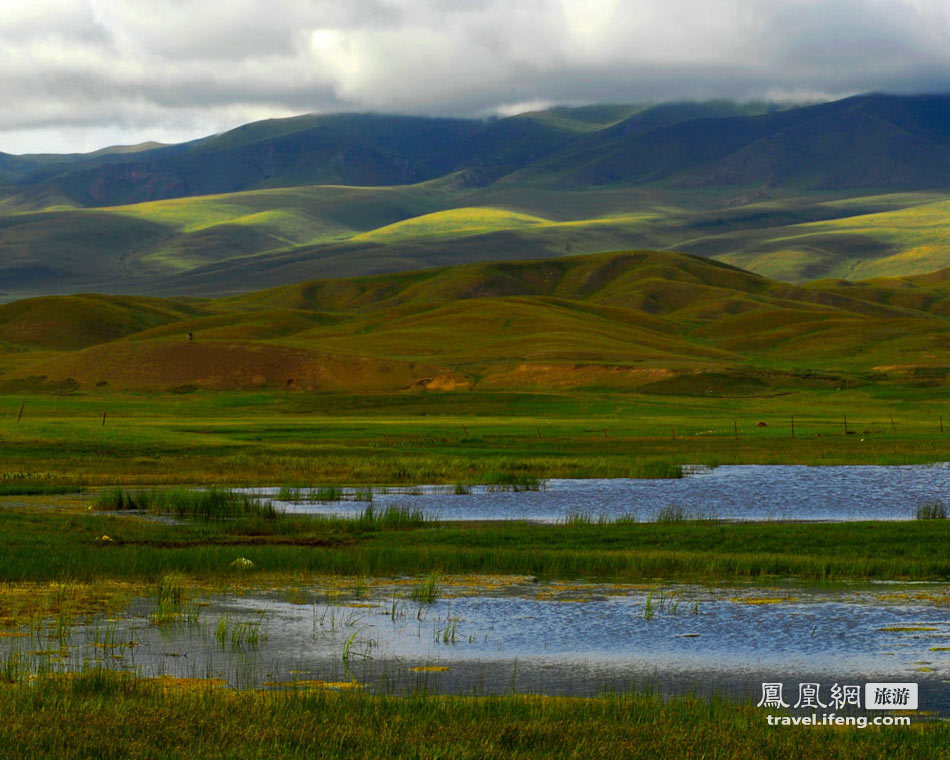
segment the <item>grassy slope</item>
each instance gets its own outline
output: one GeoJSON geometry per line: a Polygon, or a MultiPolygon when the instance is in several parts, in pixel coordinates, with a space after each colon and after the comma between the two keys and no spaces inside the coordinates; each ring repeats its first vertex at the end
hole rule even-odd
{"type": "Polygon", "coordinates": [[[806,287],[791,286],[705,260],[674,254],[635,252],[528,262],[468,266],[365,278],[314,281],[217,301],[78,296],[29,300],[0,307],[0,339],[10,348],[0,355],[7,389],[26,376],[77,380],[81,389],[107,383],[113,388],[171,388],[185,383],[207,388],[289,387],[294,389],[371,390],[478,388],[646,387],[681,375],[696,393],[716,382],[705,375],[729,377],[740,387],[798,384],[794,376],[817,371],[816,385],[838,385],[848,380],[882,379],[882,371],[902,376],[922,372],[945,376],[950,346],[950,280],[942,275],[870,282],[859,286],[827,281],[806,287]]]}
{"type": "Polygon", "coordinates": [[[947,224],[946,196],[932,193],[846,198],[838,195],[780,193],[774,200],[747,199],[735,204],[738,190],[697,192],[680,189],[611,188],[576,191],[500,183],[489,188],[470,187],[451,178],[409,186],[365,188],[330,186],[283,188],[151,202],[111,208],[0,215],[0,242],[7,254],[0,270],[7,288],[19,293],[82,288],[136,288],[151,292],[228,292],[250,279],[269,285],[318,276],[353,275],[486,260],[558,256],[639,247],[681,250],[715,258],[777,278],[798,281],[830,276],[852,278],[923,273],[950,264],[950,254],[942,242],[947,224]]]}

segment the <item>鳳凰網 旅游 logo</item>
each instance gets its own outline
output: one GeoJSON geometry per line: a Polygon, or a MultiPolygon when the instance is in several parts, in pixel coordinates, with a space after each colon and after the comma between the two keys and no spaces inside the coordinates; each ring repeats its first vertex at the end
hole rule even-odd
{"type": "Polygon", "coordinates": [[[787,710],[809,710],[811,714],[778,716],[769,714],[767,718],[769,725],[784,726],[814,726],[845,725],[863,728],[870,726],[910,725],[910,717],[903,715],[879,715],[875,717],[854,713],[875,710],[908,711],[918,709],[918,683],[872,683],[858,684],[843,684],[836,682],[828,688],[817,682],[801,682],[797,684],[797,691],[785,691],[783,682],[762,682],[758,707],[787,710]],[[838,715],[836,711],[843,711],[847,715],[838,715]]]}

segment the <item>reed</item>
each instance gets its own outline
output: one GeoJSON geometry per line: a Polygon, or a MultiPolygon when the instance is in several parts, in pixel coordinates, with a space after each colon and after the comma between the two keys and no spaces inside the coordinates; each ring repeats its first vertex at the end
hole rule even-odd
{"type": "Polygon", "coordinates": [[[918,506],[915,513],[916,519],[921,520],[947,519],[948,513],[947,507],[943,502],[935,501],[918,506]]]}

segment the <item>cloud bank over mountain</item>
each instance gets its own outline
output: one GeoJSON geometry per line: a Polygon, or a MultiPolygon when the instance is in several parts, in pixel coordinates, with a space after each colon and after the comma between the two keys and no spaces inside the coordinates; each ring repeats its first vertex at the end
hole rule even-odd
{"type": "Polygon", "coordinates": [[[950,6],[943,0],[584,0],[268,0],[149,0],[35,0],[5,3],[0,18],[0,87],[6,107],[0,110],[0,152],[91,150],[109,144],[148,140],[181,141],[258,119],[315,111],[368,110],[438,115],[507,114],[547,104],[717,98],[823,99],[864,91],[933,92],[950,90],[950,6]]]}

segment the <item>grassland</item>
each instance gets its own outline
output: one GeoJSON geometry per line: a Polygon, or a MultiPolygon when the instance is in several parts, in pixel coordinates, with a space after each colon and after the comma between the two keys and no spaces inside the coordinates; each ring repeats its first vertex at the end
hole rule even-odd
{"type": "Polygon", "coordinates": [[[0,472],[31,487],[157,484],[260,484],[492,483],[515,477],[622,477],[674,471],[681,464],[784,463],[916,463],[948,460],[947,368],[950,364],[950,292],[945,274],[847,284],[829,280],[798,288],[687,256],[641,252],[447,269],[349,280],[323,280],[217,300],[81,296],[34,299],[0,307],[0,472]]]}
{"type": "Polygon", "coordinates": [[[0,708],[5,716],[0,728],[0,757],[205,758],[339,757],[344,758],[572,758],[589,757],[654,758],[658,757],[750,759],[773,756],[840,758],[934,758],[948,740],[948,724],[916,725],[903,728],[838,728],[784,729],[767,726],[764,712],[751,706],[687,698],[669,699],[634,695],[595,699],[557,699],[515,696],[489,699],[420,696],[406,699],[320,692],[288,694],[234,693],[176,679],[146,681],[94,672],[68,679],[44,678],[32,684],[0,685],[0,708]]]}
{"type": "Polygon", "coordinates": [[[0,486],[27,488],[170,484],[268,485],[363,485],[393,483],[493,483],[516,477],[635,477],[669,471],[683,464],[907,464],[950,460],[950,431],[940,434],[939,419],[947,405],[945,388],[867,387],[851,390],[798,390],[746,398],[593,392],[529,393],[428,392],[401,394],[310,394],[290,392],[223,392],[0,396],[0,486]]]}
{"type": "Polygon", "coordinates": [[[815,524],[811,523],[721,523],[704,521],[590,523],[571,521],[556,526],[520,523],[432,523],[410,513],[392,515],[382,512],[353,519],[266,514],[260,511],[240,518],[187,520],[176,524],[96,512],[7,508],[0,512],[0,523],[6,544],[0,563],[0,578],[5,582],[156,582],[168,574],[182,574],[195,579],[227,583],[236,578],[285,583],[321,575],[377,577],[479,574],[533,576],[541,579],[639,582],[659,579],[692,582],[903,580],[938,580],[950,577],[950,562],[942,548],[950,538],[950,524],[945,520],[920,520],[892,523],[815,524]],[[252,561],[251,569],[233,567],[237,556],[252,561]]]}

